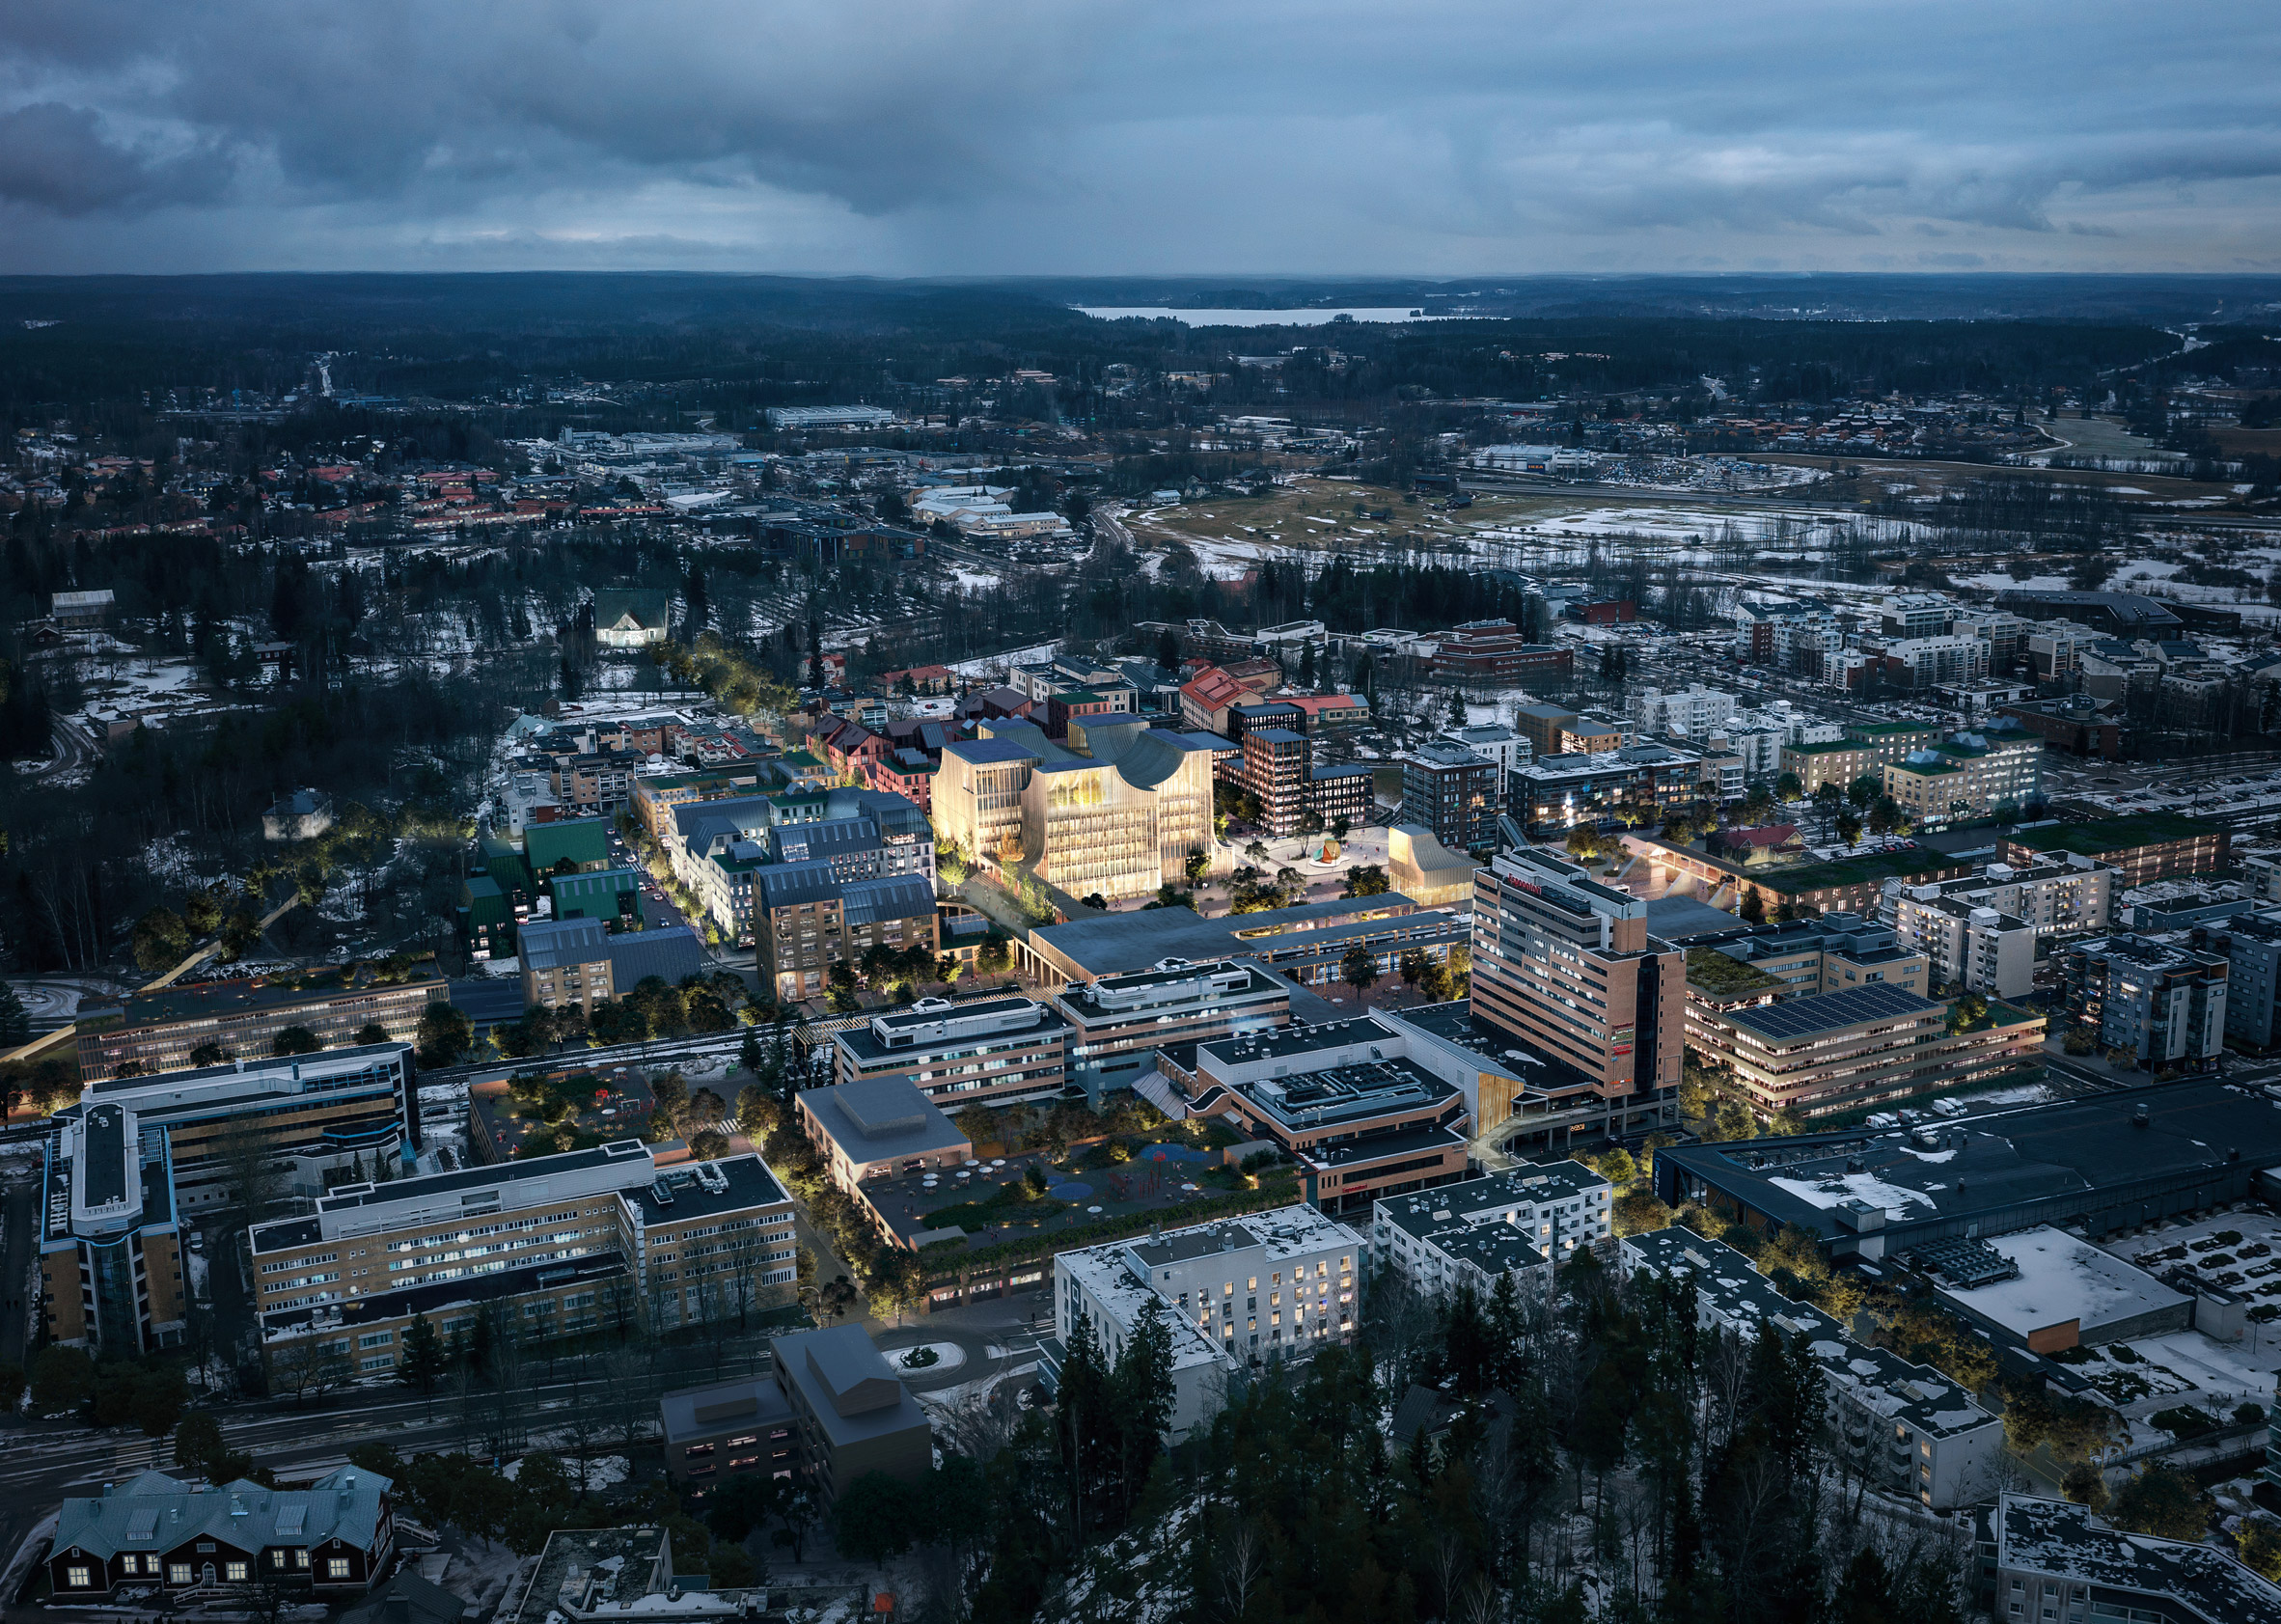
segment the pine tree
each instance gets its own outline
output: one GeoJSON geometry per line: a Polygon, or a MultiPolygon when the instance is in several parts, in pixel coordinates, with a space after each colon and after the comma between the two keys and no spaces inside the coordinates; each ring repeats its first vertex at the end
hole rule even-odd
{"type": "Polygon", "coordinates": [[[448,1355],[437,1333],[423,1314],[416,1313],[405,1333],[403,1355],[398,1367],[398,1376],[402,1382],[425,1394],[433,1392],[448,1363],[448,1355]]]}
{"type": "Polygon", "coordinates": [[[28,1042],[31,1035],[28,1012],[13,986],[0,981],[0,1048],[14,1048],[28,1042]]]}

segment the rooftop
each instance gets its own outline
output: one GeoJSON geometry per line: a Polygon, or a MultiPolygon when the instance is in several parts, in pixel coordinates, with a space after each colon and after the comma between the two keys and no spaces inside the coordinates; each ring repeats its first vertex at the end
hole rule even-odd
{"type": "Polygon", "coordinates": [[[799,1100],[851,1161],[866,1163],[904,1159],[969,1144],[969,1141],[917,1086],[902,1078],[861,1079],[836,1087],[801,1091],[799,1100]]]}
{"type": "Polygon", "coordinates": [[[2124,1532],[2104,1525],[2087,1506],[2004,1492],[1988,1519],[2000,1569],[2044,1574],[2056,1579],[2170,1600],[2186,1608],[2205,1624],[2281,1624],[2281,1588],[2259,1577],[2223,1551],[2203,1544],[2124,1532]]]}
{"type": "Polygon", "coordinates": [[[2185,1303],[2187,1299],[2136,1267],[2061,1230],[2046,1225],[1992,1239],[1989,1244],[2019,1270],[2017,1277],[1965,1289],[1947,1287],[1942,1294],[2024,1339],[2030,1333],[2074,1319],[2087,1341],[2103,1326],[2185,1303]]]}
{"type": "Polygon", "coordinates": [[[1942,1006],[1889,983],[1879,983],[1727,1011],[1722,1019],[1765,1039],[1772,1046],[1791,1045],[1800,1039],[1880,1020],[1901,1020],[1937,1010],[1942,1006]]]}

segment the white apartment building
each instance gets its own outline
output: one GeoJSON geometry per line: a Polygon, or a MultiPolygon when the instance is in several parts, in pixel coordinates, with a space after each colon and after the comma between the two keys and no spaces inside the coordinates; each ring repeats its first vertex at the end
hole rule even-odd
{"type": "Polygon", "coordinates": [[[1228,1376],[1252,1363],[1305,1357],[1322,1346],[1352,1340],[1359,1315],[1359,1282],[1365,1244],[1360,1234],[1305,1204],[1061,1253],[1054,1259],[1055,1346],[1044,1350],[1049,1384],[1056,1379],[1060,1358],[1083,1316],[1088,1320],[1107,1359],[1113,1363],[1149,1302],[1158,1304],[1172,1331],[1175,1401],[1169,1434],[1175,1442],[1211,1420],[1224,1402],[1228,1376]]]}
{"type": "Polygon", "coordinates": [[[1943,895],[1942,886],[1908,887],[1895,879],[1886,883],[1884,914],[1902,948],[1924,953],[1932,966],[1934,983],[1959,982],[1966,989],[1992,998],[2018,999],[2032,991],[2036,933],[2019,918],[1963,896],[1943,895]]]}
{"type": "Polygon", "coordinates": [[[1883,652],[1889,670],[1893,661],[1907,668],[1910,687],[1921,689],[1985,678],[1989,670],[1990,645],[1975,635],[1943,635],[1896,639],[1884,643],[1883,652]]]}
{"type": "Polygon", "coordinates": [[[1627,699],[1627,712],[1641,733],[1668,733],[1692,738],[1706,737],[1735,716],[1739,703],[1734,694],[1706,688],[1702,683],[1691,683],[1684,690],[1668,692],[1651,687],[1635,691],[1627,699]]]}
{"type": "Polygon", "coordinates": [[[1499,723],[1452,729],[1441,735],[1437,742],[1446,739],[1497,764],[1497,804],[1500,808],[1506,805],[1510,776],[1514,771],[1530,763],[1533,758],[1533,747],[1528,739],[1499,723]]]}
{"type": "Polygon", "coordinates": [[[1674,1225],[1617,1242],[1625,1272],[1692,1279],[1701,1325],[1752,1339],[1770,1331],[1786,1337],[1803,1335],[1824,1374],[1830,1432],[1869,1483],[1940,1513],[1975,1503],[1997,1490],[2003,1456],[2003,1425],[1956,1382],[1927,1366],[1910,1363],[1890,1351],[1855,1341],[1845,1328],[1818,1308],[1783,1296],[1739,1251],[1674,1225]]]}
{"type": "Polygon", "coordinates": [[[1571,1160],[1541,1167],[1528,1167],[1375,1201],[1371,1240],[1377,1257],[1424,1295],[1447,1295],[1465,1283],[1485,1299],[1502,1275],[1513,1274],[1525,1291],[1549,1289],[1554,1264],[1567,1259],[1578,1246],[1593,1247],[1609,1239],[1611,1184],[1581,1163],[1571,1160]]]}

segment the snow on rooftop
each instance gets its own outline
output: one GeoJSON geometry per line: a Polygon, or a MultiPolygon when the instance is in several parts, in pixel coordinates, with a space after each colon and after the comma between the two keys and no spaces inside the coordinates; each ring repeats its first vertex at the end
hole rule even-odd
{"type": "Polygon", "coordinates": [[[1885,1210],[1904,1209],[1912,1202],[1934,1205],[1932,1197],[1924,1193],[1886,1182],[1873,1173],[1829,1174],[1814,1181],[1774,1176],[1768,1182],[1818,1208],[1828,1209],[1856,1198],[1885,1210]]]}
{"type": "Polygon", "coordinates": [[[2185,1304],[2186,1299],[2132,1264],[2048,1225],[1992,1239],[1989,1244],[2021,1271],[2017,1278],[1965,1290],[1949,1290],[1945,1294],[1990,1320],[2020,1335],[2076,1319],[2083,1335],[2137,1316],[2185,1304]]]}

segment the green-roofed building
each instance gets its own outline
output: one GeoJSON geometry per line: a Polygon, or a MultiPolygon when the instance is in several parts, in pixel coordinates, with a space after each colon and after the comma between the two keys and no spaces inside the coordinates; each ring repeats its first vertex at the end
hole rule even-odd
{"type": "Polygon", "coordinates": [[[2039,852],[2065,852],[2097,858],[2118,867],[2117,889],[2146,884],[2156,880],[2214,872],[2228,866],[2229,830],[2212,822],[2173,813],[2157,812],[2129,816],[2019,830],[1999,842],[2000,861],[2025,865],[2039,852]]]}
{"type": "Polygon", "coordinates": [[[547,883],[556,921],[586,917],[611,922],[639,913],[639,877],[631,867],[607,867],[549,876],[547,883]]]}
{"type": "Polygon", "coordinates": [[[516,952],[515,936],[516,916],[513,901],[492,876],[481,873],[472,875],[463,885],[459,913],[463,941],[472,958],[510,957],[516,952]]]}
{"type": "Polygon", "coordinates": [[[527,825],[524,837],[524,856],[533,876],[552,875],[564,861],[575,870],[591,870],[611,867],[607,821],[599,816],[527,825]]]}

